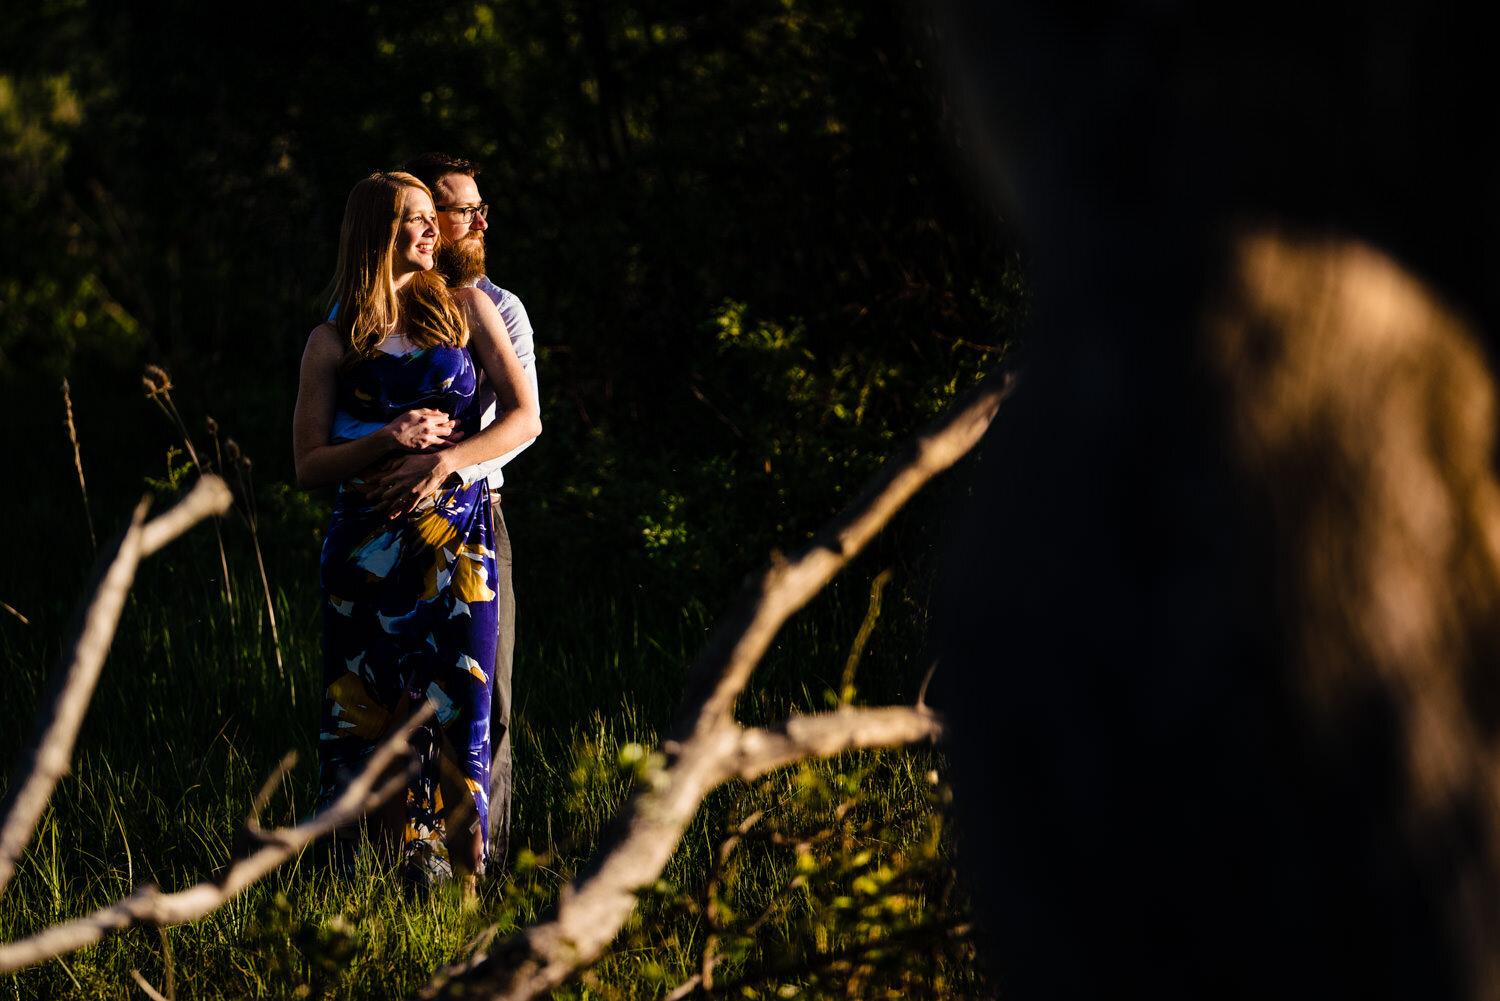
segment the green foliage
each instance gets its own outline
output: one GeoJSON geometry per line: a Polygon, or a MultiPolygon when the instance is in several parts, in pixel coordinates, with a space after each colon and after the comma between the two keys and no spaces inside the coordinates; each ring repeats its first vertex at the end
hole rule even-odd
{"type": "MultiPolygon", "coordinates": [[[[817,334],[810,322],[796,317],[785,321],[755,315],[745,302],[725,301],[711,314],[705,326],[713,332],[716,360],[689,384],[699,411],[675,441],[695,437],[715,444],[696,457],[681,447],[659,454],[648,452],[623,460],[610,436],[595,430],[582,462],[575,463],[546,513],[572,519],[584,512],[597,523],[633,511],[633,539],[622,526],[616,545],[645,556],[655,572],[672,575],[688,573],[729,582],[754,563],[725,563],[743,553],[753,560],[774,548],[791,548],[850,499],[850,492],[889,458],[898,441],[970,388],[1000,359],[1004,346],[958,343],[921,355],[911,352],[871,357],[858,346],[817,334]]],[[[992,307],[978,296],[964,296],[964,308],[979,316],[992,307]]]]}
{"type": "Polygon", "coordinates": [[[147,476],[143,478],[146,485],[156,492],[175,498],[197,478],[192,476],[195,467],[192,461],[182,461],[185,454],[183,450],[173,445],[168,447],[165,458],[166,472],[162,478],[147,476]]]}
{"type": "MultiPolygon", "coordinates": [[[[975,971],[964,902],[957,892],[950,846],[943,835],[949,794],[938,782],[932,755],[905,752],[848,756],[832,762],[814,762],[725,792],[710,810],[719,821],[708,864],[675,883],[664,878],[642,893],[639,912],[594,975],[595,984],[610,983],[613,976],[665,994],[689,977],[671,971],[664,958],[674,956],[699,980],[695,995],[755,998],[906,997],[951,998],[989,995],[975,971]]],[[[599,993],[635,996],[630,988],[599,993]]]]}
{"type": "Polygon", "coordinates": [[[25,250],[20,254],[5,253],[4,279],[0,279],[0,372],[27,370],[58,379],[79,352],[96,353],[122,363],[141,347],[139,327],[133,317],[119,306],[85,258],[96,251],[95,232],[77,211],[75,198],[66,188],[63,175],[89,114],[90,97],[79,93],[78,83],[69,72],[0,73],[0,180],[9,195],[0,206],[0,223],[25,250]]]}

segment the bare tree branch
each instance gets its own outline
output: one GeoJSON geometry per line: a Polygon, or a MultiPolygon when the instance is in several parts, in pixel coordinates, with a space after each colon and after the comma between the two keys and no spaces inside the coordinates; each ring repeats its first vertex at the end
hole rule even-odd
{"type": "Polygon", "coordinates": [[[489,951],[437,971],[420,997],[533,999],[557,987],[599,959],[635,907],[637,891],[658,878],[707,792],[730,777],[748,778],[807,757],[933,738],[941,731],[937,716],[920,706],[853,710],[790,719],[772,730],[746,729],[733,720],[733,705],[781,625],[825,585],[923,484],[958,460],[978,442],[1016,381],[1014,375],[991,379],[916,436],[810,544],[790,558],[777,557],[761,577],[746,588],[691,668],[684,701],[664,747],[670,763],[647,776],[646,787],[622,812],[588,870],[563,889],[555,915],[511,937],[489,951]]]}
{"type": "Polygon", "coordinates": [[[231,508],[233,498],[228,486],[216,475],[206,474],[180,502],[144,526],[141,544],[141,556],[146,557],[155,553],[195,524],[209,517],[223,515],[231,508]]]}
{"type": "Polygon", "coordinates": [[[792,559],[775,558],[759,580],[744,590],[689,670],[685,700],[670,734],[679,741],[695,731],[707,731],[731,717],[734,702],[782,624],[825,586],[924,484],[956,462],[979,441],[1004,399],[1013,391],[1017,377],[1013,372],[991,377],[939,418],[922,429],[883,467],[841,513],[792,559]]]}
{"type": "Polygon", "coordinates": [[[14,875],[16,860],[26,846],[60,777],[67,772],[77,734],[94,690],[140,560],[168,543],[204,517],[229,510],[231,494],[220,478],[205,475],[175,507],[147,524],[143,521],[150,500],[142,499],[121,537],[96,560],[95,583],[75,614],[73,638],[61,658],[49,704],[39,715],[31,753],[21,757],[10,784],[11,793],[0,835],[0,894],[14,875]]]}
{"type": "Polygon", "coordinates": [[[813,757],[829,757],[849,750],[893,746],[939,740],[942,734],[941,720],[932,710],[921,707],[889,706],[877,708],[843,709],[833,713],[791,717],[772,729],[742,729],[732,752],[724,763],[730,774],[749,781],[777,768],[813,757]]]}
{"type": "Polygon", "coordinates": [[[255,827],[259,848],[232,863],[214,880],[201,882],[179,892],[164,893],[154,885],[141,886],[132,895],[80,919],[49,927],[33,936],[0,945],[0,973],[7,973],[97,942],[110,933],[144,921],[166,926],[180,924],[204,917],[281,865],[312,841],[354,821],[407,786],[408,779],[403,769],[377,789],[375,783],[393,761],[408,751],[408,736],[431,716],[434,707],[429,702],[375,750],[365,768],[327,809],[295,827],[265,831],[255,827]]]}

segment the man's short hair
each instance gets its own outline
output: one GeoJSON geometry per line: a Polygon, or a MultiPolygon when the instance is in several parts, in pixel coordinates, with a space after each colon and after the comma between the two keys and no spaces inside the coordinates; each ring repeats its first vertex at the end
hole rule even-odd
{"type": "Polygon", "coordinates": [[[438,179],[449,174],[461,174],[472,178],[477,176],[481,171],[479,166],[470,161],[438,152],[428,152],[413,158],[406,163],[402,169],[418,178],[436,193],[438,179]]]}

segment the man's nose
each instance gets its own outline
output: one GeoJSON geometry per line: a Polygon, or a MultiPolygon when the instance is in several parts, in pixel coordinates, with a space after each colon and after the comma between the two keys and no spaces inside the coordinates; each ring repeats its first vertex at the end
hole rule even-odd
{"type": "Polygon", "coordinates": [[[476,212],[472,218],[470,225],[470,229],[474,231],[483,231],[487,229],[488,225],[484,218],[476,212]]]}

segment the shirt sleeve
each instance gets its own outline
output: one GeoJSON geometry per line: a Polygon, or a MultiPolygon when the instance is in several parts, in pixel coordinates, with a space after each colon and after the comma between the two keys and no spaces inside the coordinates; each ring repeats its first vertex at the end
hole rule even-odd
{"type": "MultiPolygon", "coordinates": [[[[535,360],[534,333],[526,310],[520,299],[511,293],[496,289],[499,294],[496,305],[506,325],[511,343],[527,377],[535,399],[540,399],[535,360]]],[[[462,468],[457,474],[465,486],[481,478],[489,478],[491,489],[498,488],[503,482],[502,468],[534,442],[534,437],[497,458],[462,468]]],[[[496,415],[496,405],[492,396],[481,419],[482,428],[492,423],[496,415]]],[[[494,299],[494,293],[484,289],[494,299]]]]}

